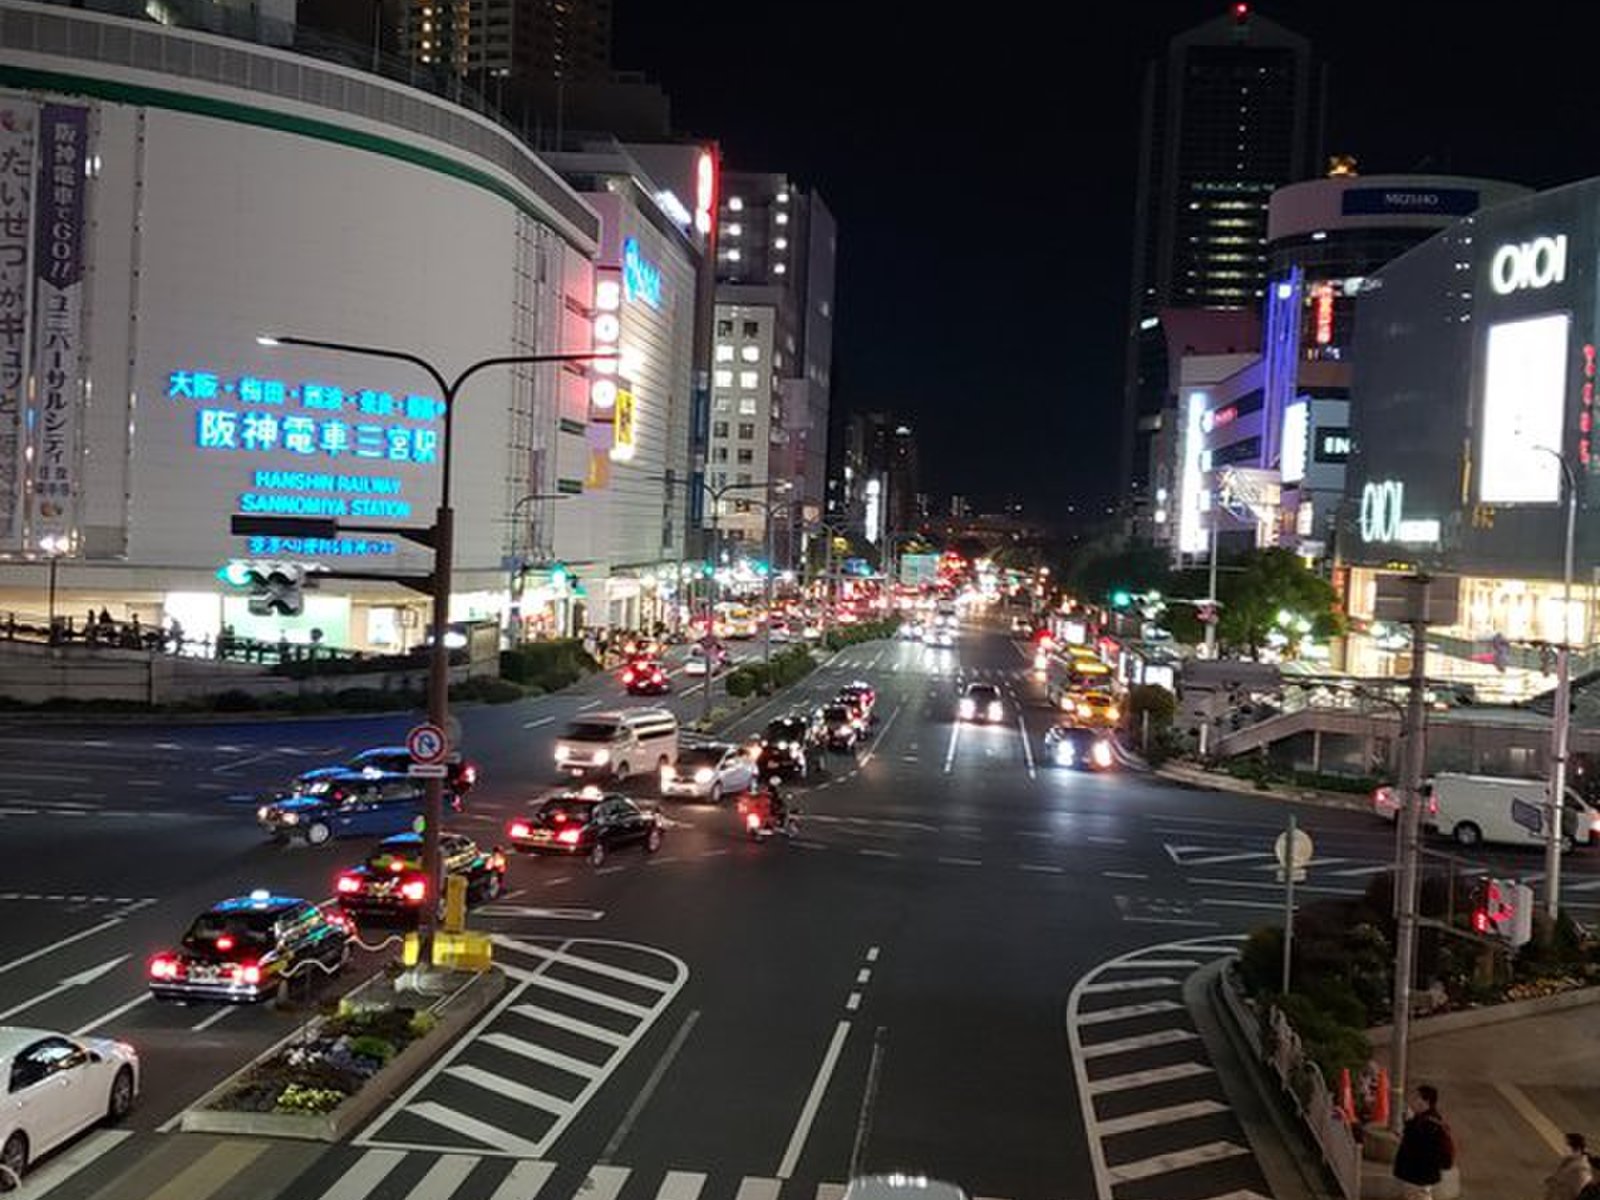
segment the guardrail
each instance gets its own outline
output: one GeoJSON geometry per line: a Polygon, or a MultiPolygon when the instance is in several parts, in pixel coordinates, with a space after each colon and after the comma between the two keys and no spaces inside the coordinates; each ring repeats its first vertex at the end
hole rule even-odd
{"type": "Polygon", "coordinates": [[[1229,970],[1224,972],[1219,982],[1225,1008],[1258,1060],[1269,1068],[1315,1145],[1346,1200],[1358,1200],[1360,1194],[1362,1150],[1317,1065],[1306,1056],[1300,1037],[1278,1007],[1268,1008],[1265,1032],[1255,1006],[1240,993],[1229,970]]]}

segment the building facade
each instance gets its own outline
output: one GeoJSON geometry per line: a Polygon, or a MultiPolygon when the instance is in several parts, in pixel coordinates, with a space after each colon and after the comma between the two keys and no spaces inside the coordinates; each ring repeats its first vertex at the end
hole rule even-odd
{"type": "Polygon", "coordinates": [[[583,83],[605,81],[611,69],[612,0],[403,0],[402,39],[409,58],[422,65],[443,67],[465,77],[485,82],[496,77],[532,80],[565,80],[583,83]]]}
{"type": "Polygon", "coordinates": [[[1144,86],[1125,373],[1122,467],[1124,504],[1137,510],[1150,504],[1149,445],[1156,433],[1172,380],[1162,373],[1156,346],[1143,336],[1165,308],[1258,309],[1265,294],[1268,198],[1276,187],[1306,177],[1320,159],[1322,83],[1313,65],[1310,45],[1303,37],[1253,13],[1247,3],[1232,3],[1223,14],[1173,38],[1164,57],[1148,66],[1144,86]]]}

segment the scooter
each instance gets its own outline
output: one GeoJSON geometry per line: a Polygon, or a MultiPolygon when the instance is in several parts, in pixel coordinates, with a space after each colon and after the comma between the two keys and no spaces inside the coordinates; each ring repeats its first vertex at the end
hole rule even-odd
{"type": "Polygon", "coordinates": [[[770,801],[762,798],[753,802],[748,799],[740,799],[738,811],[746,832],[752,840],[762,841],[775,835],[782,835],[791,838],[798,835],[800,828],[798,819],[799,813],[795,805],[788,804],[783,822],[774,822],[770,801]]]}

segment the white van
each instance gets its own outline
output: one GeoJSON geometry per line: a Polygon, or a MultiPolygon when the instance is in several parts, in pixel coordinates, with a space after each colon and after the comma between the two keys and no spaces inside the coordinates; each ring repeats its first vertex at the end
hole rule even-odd
{"type": "MultiPolygon", "coordinates": [[[[1462,846],[1475,846],[1484,842],[1543,847],[1547,824],[1548,786],[1545,780],[1442,773],[1430,780],[1429,821],[1441,835],[1451,837],[1462,846]]],[[[1563,847],[1592,844],[1596,839],[1596,826],[1600,814],[1569,788],[1563,811],[1563,847]]]]}
{"type": "Polygon", "coordinates": [[[637,772],[655,774],[663,767],[676,764],[679,750],[679,727],[675,715],[667,709],[639,707],[617,711],[594,713],[576,718],[557,739],[553,756],[559,769],[577,776],[606,775],[620,781],[637,772]]]}

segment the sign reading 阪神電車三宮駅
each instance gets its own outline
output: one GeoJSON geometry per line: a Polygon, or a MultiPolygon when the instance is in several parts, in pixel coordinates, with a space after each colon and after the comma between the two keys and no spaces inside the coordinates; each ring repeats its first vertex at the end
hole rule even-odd
{"type": "MultiPolygon", "coordinates": [[[[187,367],[168,372],[164,392],[170,404],[189,406],[193,417],[188,427],[196,450],[208,458],[237,460],[242,469],[235,504],[242,514],[346,518],[354,522],[414,519],[418,498],[408,493],[406,476],[438,467],[442,450],[443,402],[433,396],[393,393],[376,388],[346,388],[323,381],[268,378],[187,367]]],[[[250,553],[343,557],[393,554],[395,542],[381,537],[352,535],[335,539],[251,538],[250,553]]]]}

